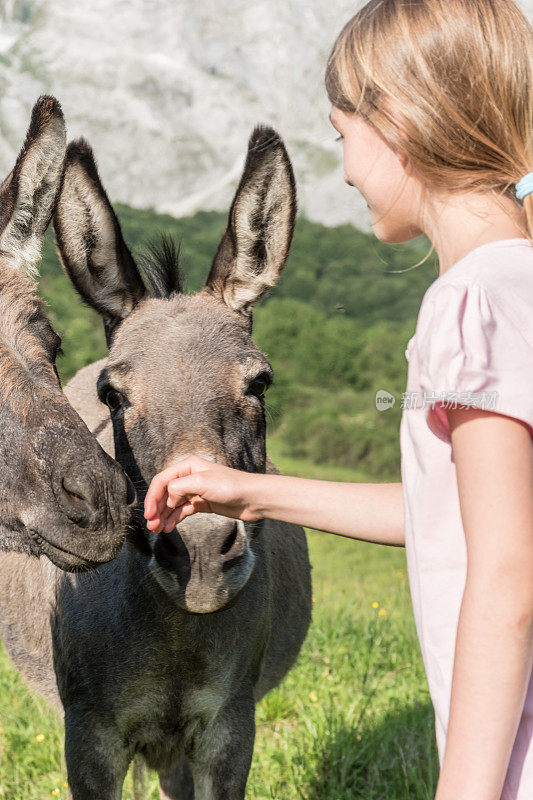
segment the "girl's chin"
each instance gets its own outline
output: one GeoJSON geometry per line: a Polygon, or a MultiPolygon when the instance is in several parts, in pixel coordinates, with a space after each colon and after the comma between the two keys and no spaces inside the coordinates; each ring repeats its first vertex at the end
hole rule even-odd
{"type": "Polygon", "coordinates": [[[400,244],[412,241],[420,236],[420,233],[412,230],[392,230],[378,227],[380,225],[373,225],[374,234],[381,242],[389,244],[400,244]]]}
{"type": "Polygon", "coordinates": [[[372,217],[372,226],[374,234],[379,240],[385,243],[394,244],[406,243],[415,239],[422,235],[422,232],[412,225],[391,224],[391,221],[385,219],[379,216],[371,206],[369,206],[372,217]]]}

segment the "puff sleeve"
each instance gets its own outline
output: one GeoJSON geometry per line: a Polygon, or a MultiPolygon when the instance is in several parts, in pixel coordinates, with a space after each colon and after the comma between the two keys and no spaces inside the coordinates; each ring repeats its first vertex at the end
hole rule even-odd
{"type": "Polygon", "coordinates": [[[419,379],[424,412],[430,430],[446,442],[451,440],[445,407],[469,406],[481,408],[517,418],[527,423],[533,437],[533,308],[531,312],[532,322],[525,324],[524,318],[514,317],[509,307],[499,303],[497,298],[483,285],[473,282],[460,281],[444,283],[423,301],[417,323],[416,335],[419,363],[419,379]]]}

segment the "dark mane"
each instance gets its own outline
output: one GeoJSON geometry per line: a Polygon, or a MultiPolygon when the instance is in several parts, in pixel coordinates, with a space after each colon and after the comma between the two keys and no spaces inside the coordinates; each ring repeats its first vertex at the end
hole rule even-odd
{"type": "Polygon", "coordinates": [[[183,277],[179,263],[180,251],[180,245],[170,236],[162,234],[159,239],[148,243],[145,251],[138,256],[138,263],[145,284],[152,297],[165,299],[176,293],[183,292],[183,277]]]}

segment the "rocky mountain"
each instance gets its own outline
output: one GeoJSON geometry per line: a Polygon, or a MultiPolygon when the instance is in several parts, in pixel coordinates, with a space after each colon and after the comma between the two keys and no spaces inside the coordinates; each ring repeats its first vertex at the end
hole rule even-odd
{"type": "MultiPolygon", "coordinates": [[[[31,105],[41,92],[53,93],[62,103],[71,137],[86,136],[94,147],[102,175],[112,199],[181,216],[202,208],[227,208],[242,166],[248,137],[255,123],[273,124],[286,141],[296,169],[301,210],[312,219],[329,224],[349,222],[368,228],[366,203],[342,181],[341,148],[327,119],[329,106],[323,85],[324,64],[336,34],[360,4],[360,0],[145,0],[0,0],[0,175],[10,168],[26,127],[31,105]]],[[[533,15],[533,0],[523,3],[533,15]]]]}

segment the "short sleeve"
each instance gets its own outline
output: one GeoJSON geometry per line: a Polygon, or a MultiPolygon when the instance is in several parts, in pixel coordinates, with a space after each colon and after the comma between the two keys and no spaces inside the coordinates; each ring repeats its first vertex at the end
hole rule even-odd
{"type": "Polygon", "coordinates": [[[507,306],[502,307],[483,284],[461,281],[445,283],[423,300],[417,323],[416,335],[419,364],[419,379],[424,411],[430,430],[445,441],[451,442],[446,407],[472,406],[496,412],[519,419],[527,423],[533,437],[533,320],[526,329],[522,320],[513,319],[507,306]]]}

